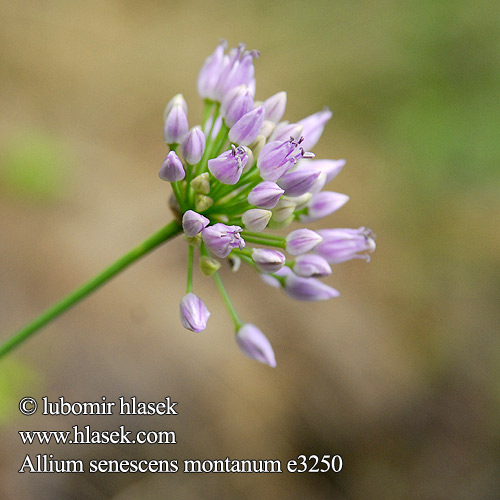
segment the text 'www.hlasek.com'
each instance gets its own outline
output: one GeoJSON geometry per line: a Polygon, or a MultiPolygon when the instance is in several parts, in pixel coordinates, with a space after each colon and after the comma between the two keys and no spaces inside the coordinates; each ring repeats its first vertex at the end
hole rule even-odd
{"type": "MultiPolygon", "coordinates": [[[[64,459],[58,458],[52,453],[28,453],[22,459],[18,473],[175,473],[179,472],[188,473],[315,473],[341,472],[343,464],[341,456],[337,454],[301,454],[291,459],[283,461],[279,459],[233,459],[229,457],[212,459],[195,458],[180,460],[175,458],[155,459],[112,459],[94,458],[83,460],[78,458],[64,459]]],[[[112,429],[97,429],[89,425],[73,425],[67,430],[18,430],[22,445],[52,446],[60,445],[177,445],[176,431],[170,429],[155,430],[149,429],[127,430],[126,425],[119,425],[112,429]]],[[[104,396],[98,402],[68,402],[62,396],[53,401],[45,396],[41,398],[41,414],[51,416],[88,415],[93,417],[118,414],[124,416],[166,416],[178,415],[178,403],[168,396],[159,401],[147,402],[139,400],[134,396],[128,398],[120,397],[115,401],[110,401],[104,396]]],[[[26,416],[34,415],[39,409],[39,402],[34,397],[23,397],[19,403],[19,411],[26,416]]]]}

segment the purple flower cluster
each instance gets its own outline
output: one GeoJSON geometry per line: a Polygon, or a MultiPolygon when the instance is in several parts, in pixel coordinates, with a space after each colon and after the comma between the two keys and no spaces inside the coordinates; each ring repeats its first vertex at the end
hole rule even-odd
{"type": "Polygon", "coordinates": [[[243,262],[253,266],[268,284],[283,289],[286,294],[297,300],[312,301],[324,300],[338,296],[339,292],[320,280],[331,274],[331,265],[354,259],[368,259],[375,248],[374,236],[369,229],[325,229],[314,231],[305,227],[293,230],[286,236],[269,233],[269,229],[282,230],[294,222],[310,222],[326,217],[338,210],[350,199],[347,195],[322,189],[344,168],[345,160],[318,160],[310,150],[316,145],[332,113],[327,108],[292,124],[282,120],[286,106],[286,92],[279,92],[260,103],[255,101],[254,59],[259,55],[257,51],[246,51],[242,44],[226,53],[226,42],[221,42],[205,62],[198,77],[198,91],[206,104],[202,125],[189,129],[187,104],[181,94],[176,95],[165,108],[164,139],[171,149],[160,169],[159,177],[172,183],[174,198],[171,205],[180,219],[190,246],[188,266],[188,292],[181,302],[181,322],[188,329],[197,332],[205,330],[210,313],[201,299],[192,292],[192,273],[195,250],[200,252],[200,267],[204,275],[213,276],[235,324],[237,345],[245,355],[270,366],[276,365],[273,349],[264,335],[255,325],[241,321],[232,304],[219,276],[220,259],[229,259],[235,269],[243,262]]]}

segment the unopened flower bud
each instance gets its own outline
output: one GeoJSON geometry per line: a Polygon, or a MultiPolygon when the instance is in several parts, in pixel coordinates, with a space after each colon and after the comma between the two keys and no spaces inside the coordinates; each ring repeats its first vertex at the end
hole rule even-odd
{"type": "Polygon", "coordinates": [[[210,251],[214,253],[217,257],[223,258],[227,257],[234,247],[241,249],[245,247],[245,242],[239,233],[243,230],[238,226],[228,226],[222,223],[217,223],[202,230],[202,237],[204,242],[210,251]]]}
{"type": "Polygon", "coordinates": [[[265,112],[266,112],[265,118],[276,124],[280,121],[284,114],[286,106],[287,95],[286,92],[282,91],[268,98],[264,103],[265,112]]]}
{"type": "Polygon", "coordinates": [[[262,149],[266,143],[266,138],[262,135],[259,134],[257,137],[249,146],[251,149],[255,158],[258,158],[260,153],[262,149]]]}
{"type": "Polygon", "coordinates": [[[221,112],[225,122],[229,128],[233,127],[240,118],[253,109],[253,94],[249,88],[245,85],[240,85],[230,90],[223,100],[221,108],[221,112]]]}
{"type": "Polygon", "coordinates": [[[272,133],[275,129],[275,125],[272,121],[268,120],[264,120],[263,124],[259,132],[259,136],[260,135],[267,139],[272,133]]]}
{"type": "Polygon", "coordinates": [[[272,210],[272,218],[273,222],[278,222],[276,223],[282,222],[293,216],[294,211],[296,207],[296,203],[293,201],[286,198],[281,198],[276,205],[272,210]]]}
{"type": "Polygon", "coordinates": [[[195,197],[195,205],[196,211],[201,212],[205,211],[213,205],[214,201],[212,198],[202,194],[198,193],[195,197]]]}
{"type": "Polygon", "coordinates": [[[275,273],[285,266],[286,258],[284,254],[276,250],[259,248],[254,248],[252,251],[252,259],[256,266],[257,270],[263,273],[275,273]]]}
{"type": "Polygon", "coordinates": [[[303,127],[299,124],[294,123],[290,124],[286,121],[278,124],[271,135],[268,141],[285,141],[292,137],[297,138],[303,136],[303,127]]]}
{"type": "Polygon", "coordinates": [[[263,181],[252,189],[248,196],[248,202],[252,205],[262,208],[270,209],[275,207],[284,191],[275,182],[269,181],[263,181]]]}
{"type": "Polygon", "coordinates": [[[325,191],[323,191],[315,195],[314,195],[308,205],[308,211],[307,215],[301,215],[301,221],[313,221],[327,216],[339,209],[349,200],[349,196],[340,193],[325,191]]]}
{"type": "Polygon", "coordinates": [[[193,179],[190,184],[195,193],[208,194],[210,191],[209,172],[204,172],[193,179]]]}
{"type": "Polygon", "coordinates": [[[232,185],[236,184],[240,178],[243,170],[248,160],[248,156],[245,150],[241,147],[237,148],[233,146],[233,148],[223,153],[216,158],[208,161],[208,167],[213,176],[221,182],[225,184],[232,185]]]}
{"type": "Polygon", "coordinates": [[[222,264],[217,260],[211,257],[201,256],[199,260],[200,269],[205,276],[211,276],[218,271],[222,264]]]}
{"type": "Polygon", "coordinates": [[[255,84],[253,76],[254,76],[253,58],[260,56],[258,51],[243,52],[245,48],[244,44],[240,44],[238,48],[231,49],[228,56],[224,57],[223,69],[220,74],[216,89],[216,100],[222,101],[231,89],[239,85],[244,84],[248,86],[254,93],[255,84]]]}
{"type": "Polygon", "coordinates": [[[210,313],[201,299],[193,293],[189,293],[183,297],[180,306],[180,316],[182,324],[185,328],[197,333],[201,332],[205,329],[210,313]]]}
{"type": "Polygon", "coordinates": [[[323,239],[317,232],[304,228],[290,232],[286,238],[286,251],[291,255],[300,255],[308,252],[315,248],[323,239]]]}
{"type": "Polygon", "coordinates": [[[190,237],[186,236],[186,240],[188,244],[194,246],[194,247],[199,249],[201,246],[202,240],[201,233],[199,233],[194,236],[195,237],[190,237]]]}
{"type": "Polygon", "coordinates": [[[298,170],[286,174],[279,179],[278,183],[285,191],[285,196],[300,196],[310,191],[321,173],[318,171],[298,170]]]}
{"type": "Polygon", "coordinates": [[[248,158],[247,159],[246,165],[244,167],[242,172],[245,173],[249,170],[250,170],[254,163],[254,155],[253,150],[246,146],[243,146],[243,148],[247,154],[248,158]]]}
{"type": "Polygon", "coordinates": [[[313,195],[309,192],[300,196],[294,197],[287,197],[288,200],[293,201],[296,205],[295,211],[296,210],[297,211],[302,209],[306,207],[309,203],[312,198],[313,195]]]}
{"type": "Polygon", "coordinates": [[[240,349],[244,355],[250,358],[273,367],[276,366],[275,356],[271,345],[269,341],[261,331],[255,325],[247,323],[242,326],[238,331],[236,335],[236,341],[240,349]]]}
{"type": "Polygon", "coordinates": [[[330,275],[332,271],[330,266],[326,260],[319,255],[309,254],[301,255],[296,258],[293,268],[294,273],[299,276],[307,278],[311,277],[320,278],[330,275]]]}
{"type": "Polygon", "coordinates": [[[368,229],[362,227],[358,229],[329,229],[317,231],[323,237],[323,241],[313,251],[323,257],[330,263],[335,264],[357,258],[369,261],[370,257],[368,254],[374,251],[376,247],[373,233],[368,229]]]}
{"type": "Polygon", "coordinates": [[[326,175],[326,180],[325,184],[329,182],[336,177],[345,165],[347,160],[342,159],[338,160],[324,159],[319,160],[303,160],[300,164],[300,168],[306,168],[312,170],[316,170],[320,171],[326,175]]]}
{"type": "Polygon", "coordinates": [[[325,109],[307,117],[297,123],[303,127],[302,135],[304,136],[304,140],[303,145],[304,149],[311,149],[315,146],[322,134],[326,124],[333,114],[327,107],[325,109]]]}
{"type": "Polygon", "coordinates": [[[263,106],[259,106],[242,116],[229,131],[229,140],[232,142],[241,146],[247,146],[255,140],[262,126],[265,114],[263,106]]]}
{"type": "Polygon", "coordinates": [[[243,213],[242,217],[242,221],[246,229],[253,232],[260,232],[264,230],[272,216],[272,212],[268,210],[261,209],[255,208],[257,209],[250,209],[243,213]]]}
{"type": "Polygon", "coordinates": [[[166,121],[167,117],[174,106],[181,106],[185,114],[187,115],[188,111],[187,104],[182,94],[177,94],[168,102],[165,108],[163,116],[164,121],[166,121]]]}
{"type": "Polygon", "coordinates": [[[170,151],[164,161],[160,169],[159,173],[159,177],[163,180],[171,182],[175,182],[184,179],[185,175],[185,171],[182,162],[174,151],[170,151]]]}
{"type": "Polygon", "coordinates": [[[191,165],[195,165],[200,161],[203,155],[205,147],[206,140],[205,135],[199,126],[196,126],[189,131],[184,137],[181,144],[182,153],[186,162],[191,165]]]}
{"type": "Polygon", "coordinates": [[[283,266],[280,270],[276,272],[271,274],[261,273],[260,277],[265,283],[274,288],[281,288],[284,284],[284,278],[294,272],[287,266],[283,266]]]}
{"type": "Polygon", "coordinates": [[[166,116],[164,130],[164,139],[167,144],[179,144],[189,129],[187,117],[187,107],[182,94],[178,94],[168,103],[166,110],[166,116]]]}
{"type": "Polygon", "coordinates": [[[182,218],[182,226],[185,234],[189,237],[194,237],[204,229],[210,222],[210,220],[204,216],[192,210],[187,210],[184,214],[182,218]]]}
{"type": "Polygon", "coordinates": [[[283,229],[287,227],[295,221],[295,218],[293,214],[286,218],[278,221],[277,221],[273,216],[269,222],[268,227],[269,229],[278,230],[283,229]]]}
{"type": "Polygon", "coordinates": [[[292,272],[285,277],[285,284],[284,289],[285,293],[296,300],[307,301],[317,301],[326,300],[339,296],[339,292],[335,289],[329,286],[315,278],[304,278],[297,276],[292,272]]]}
{"type": "Polygon", "coordinates": [[[216,99],[215,90],[223,67],[224,57],[224,52],[227,45],[226,41],[222,40],[214,51],[212,55],[207,58],[199,74],[197,85],[199,95],[203,98],[216,99]]]}

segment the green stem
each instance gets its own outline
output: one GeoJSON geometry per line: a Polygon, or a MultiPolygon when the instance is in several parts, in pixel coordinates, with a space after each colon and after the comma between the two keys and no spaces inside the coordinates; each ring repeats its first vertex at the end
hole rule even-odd
{"type": "Polygon", "coordinates": [[[228,310],[235,325],[235,329],[238,330],[243,326],[243,323],[239,317],[229,297],[220,277],[218,272],[215,272],[213,276],[222,298],[228,310]]]}
{"type": "Polygon", "coordinates": [[[181,232],[182,228],[178,221],[174,220],[152,235],[112,264],[100,273],[90,280],[65,297],[53,306],[44,312],[29,324],[17,332],[0,346],[0,358],[4,356],[12,350],[30,337],[44,326],[76,304],[130,265],[137,260],[181,232]]]}
{"type": "Polygon", "coordinates": [[[180,185],[181,181],[177,181],[175,182],[171,182],[172,189],[182,212],[186,211],[184,206],[185,200],[183,194],[182,194],[180,185]]]}
{"type": "Polygon", "coordinates": [[[186,293],[190,293],[192,292],[193,284],[193,274],[194,252],[194,245],[189,245],[188,261],[187,276],[187,289],[186,293]]]}
{"type": "Polygon", "coordinates": [[[282,249],[286,249],[286,242],[283,237],[282,240],[270,239],[266,237],[268,235],[263,235],[261,236],[257,235],[253,235],[253,233],[248,233],[243,230],[242,235],[245,241],[251,242],[257,244],[274,247],[282,249]]]}

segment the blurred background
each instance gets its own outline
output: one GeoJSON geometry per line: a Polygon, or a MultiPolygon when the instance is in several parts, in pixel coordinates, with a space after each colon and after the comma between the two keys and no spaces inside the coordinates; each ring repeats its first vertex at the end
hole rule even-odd
{"type": "Polygon", "coordinates": [[[198,71],[221,37],[262,51],[256,63],[257,100],[283,90],[288,91],[287,119],[294,122],[328,105],[335,113],[315,151],[318,158],[347,158],[347,166],[328,188],[351,195],[349,204],[314,227],[371,227],[377,235],[377,250],[369,264],[357,260],[336,266],[328,283],[342,291],[340,298],[324,303],[298,303],[262,283],[252,271],[222,274],[241,317],[259,325],[273,344],[279,366],[274,370],[243,357],[235,345],[231,322],[211,280],[195,275],[195,289],[213,313],[206,332],[198,335],[185,331],[178,320],[178,304],[185,291],[186,246],[180,238],[153,252],[0,362],[0,497],[7,499],[261,499],[500,499],[500,231],[500,110],[500,4],[483,0],[397,1],[260,1],[50,1],[0,1],[0,333],[5,338],[171,219],[167,204],[170,188],[156,176],[167,150],[162,137],[164,105],[179,91],[188,101],[190,125],[201,122],[202,105],[195,88],[198,71]],[[340,474],[17,474],[27,454],[52,453],[56,459],[257,459],[280,459],[283,463],[302,454],[341,454],[344,466],[340,474]],[[179,404],[177,417],[22,416],[16,407],[22,396],[97,402],[104,394],[110,402],[122,396],[157,402],[170,395],[179,404]],[[177,445],[22,446],[17,430],[66,430],[75,425],[104,429],[164,429],[177,431],[177,445]]]}

